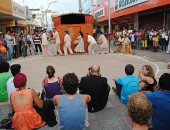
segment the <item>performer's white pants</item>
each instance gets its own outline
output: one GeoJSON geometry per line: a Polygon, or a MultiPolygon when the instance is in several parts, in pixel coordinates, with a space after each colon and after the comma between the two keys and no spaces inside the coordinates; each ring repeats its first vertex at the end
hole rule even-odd
{"type": "Polygon", "coordinates": [[[88,47],[88,53],[90,54],[94,54],[94,50],[96,43],[91,43],[88,47]]]}
{"type": "Polygon", "coordinates": [[[62,55],[64,54],[62,53],[60,48],[60,44],[55,44],[54,47],[55,47],[54,51],[54,55],[57,55],[58,52],[61,56],[62,55]]]}
{"type": "Polygon", "coordinates": [[[68,52],[69,51],[70,54],[73,54],[73,52],[71,48],[71,46],[64,46],[64,55],[68,55],[68,52]],[[68,51],[66,50],[68,49],[68,51]]]}

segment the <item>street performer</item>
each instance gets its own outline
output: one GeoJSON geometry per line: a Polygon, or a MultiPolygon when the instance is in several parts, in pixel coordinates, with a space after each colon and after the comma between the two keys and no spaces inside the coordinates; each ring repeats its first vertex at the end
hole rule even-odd
{"type": "Polygon", "coordinates": [[[55,38],[55,42],[54,47],[55,47],[54,51],[54,55],[58,55],[56,54],[59,53],[59,55],[63,55],[62,51],[61,53],[60,45],[61,43],[59,34],[55,27],[53,29],[53,38],[55,38]]]}

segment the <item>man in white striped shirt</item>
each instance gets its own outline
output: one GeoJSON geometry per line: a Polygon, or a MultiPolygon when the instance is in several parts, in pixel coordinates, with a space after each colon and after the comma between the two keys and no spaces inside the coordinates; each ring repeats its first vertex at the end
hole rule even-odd
{"type": "Polygon", "coordinates": [[[34,41],[33,39],[35,45],[36,53],[38,53],[38,49],[39,47],[39,51],[42,53],[41,43],[41,39],[37,32],[36,33],[34,37],[34,41]]]}

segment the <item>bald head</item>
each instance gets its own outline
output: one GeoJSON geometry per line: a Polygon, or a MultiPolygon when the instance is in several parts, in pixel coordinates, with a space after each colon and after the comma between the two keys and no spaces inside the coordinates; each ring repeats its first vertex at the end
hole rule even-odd
{"type": "Polygon", "coordinates": [[[100,66],[96,64],[95,64],[91,66],[91,73],[99,73],[100,71],[100,66]]]}

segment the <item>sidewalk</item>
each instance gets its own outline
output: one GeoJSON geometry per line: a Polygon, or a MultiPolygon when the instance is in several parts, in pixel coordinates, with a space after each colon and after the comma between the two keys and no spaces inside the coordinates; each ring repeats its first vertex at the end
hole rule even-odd
{"type": "Polygon", "coordinates": [[[138,56],[145,57],[143,56],[148,57],[149,57],[153,59],[165,62],[170,62],[170,54],[166,54],[166,52],[164,51],[159,50],[157,53],[153,52],[149,50],[135,50],[138,56]]]}

